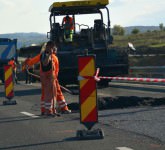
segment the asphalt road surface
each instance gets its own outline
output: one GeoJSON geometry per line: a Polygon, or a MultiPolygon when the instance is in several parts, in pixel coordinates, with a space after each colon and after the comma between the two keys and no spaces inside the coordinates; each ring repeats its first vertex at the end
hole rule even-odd
{"type": "MultiPolygon", "coordinates": [[[[4,106],[2,103],[6,99],[4,95],[4,86],[0,84],[0,149],[5,150],[47,150],[45,149],[54,150],[118,150],[165,150],[165,107],[164,105],[157,107],[143,107],[145,106],[119,109],[112,109],[99,111],[99,122],[93,127],[103,129],[105,135],[104,139],[80,140],[76,137],[76,131],[86,129],[82,124],[81,126],[79,119],[80,117],[78,111],[71,114],[64,114],[59,117],[52,118],[40,117],[40,84],[36,83],[32,85],[25,85],[24,83],[20,83],[14,87],[15,94],[14,101],[16,99],[17,105],[4,106]]],[[[98,96],[136,96],[165,97],[163,87],[157,87],[154,92],[154,87],[150,87],[150,91],[147,87],[142,86],[129,88],[130,86],[126,85],[120,86],[114,83],[107,88],[98,88],[98,96]]],[[[71,95],[65,92],[64,94],[68,104],[74,103],[78,103],[78,95],[71,95]]]]}

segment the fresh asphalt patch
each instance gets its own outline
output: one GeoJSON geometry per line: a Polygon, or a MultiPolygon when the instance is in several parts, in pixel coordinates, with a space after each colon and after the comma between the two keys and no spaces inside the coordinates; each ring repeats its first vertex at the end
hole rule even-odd
{"type": "Polygon", "coordinates": [[[133,107],[150,106],[158,106],[165,105],[165,98],[158,98],[144,97],[128,96],[120,96],[118,97],[102,97],[98,98],[98,106],[100,110],[107,109],[124,108],[133,107]]]}
{"type": "MultiPolygon", "coordinates": [[[[99,110],[125,108],[136,107],[140,107],[151,106],[149,107],[161,106],[165,105],[165,97],[158,98],[150,97],[132,96],[120,96],[112,97],[108,95],[107,96],[103,95],[104,96],[98,96],[97,99],[97,105],[99,110]]],[[[121,88],[132,90],[146,91],[154,93],[155,91],[155,94],[161,93],[165,93],[165,86],[159,85],[141,84],[119,83],[114,82],[109,84],[109,86],[114,88],[118,88],[123,89],[121,88]]],[[[71,110],[75,111],[79,111],[80,109],[79,103],[71,103],[68,105],[71,110]]],[[[100,89],[105,88],[100,86],[97,88],[100,89]]]]}
{"type": "MultiPolygon", "coordinates": [[[[135,107],[150,106],[152,107],[165,105],[165,98],[159,98],[145,97],[129,96],[121,96],[117,97],[98,97],[97,101],[98,105],[98,108],[99,110],[112,109],[124,108],[135,107]]],[[[69,109],[70,109],[74,112],[79,111],[80,106],[79,105],[78,103],[71,103],[69,104],[68,105],[69,109]]]]}

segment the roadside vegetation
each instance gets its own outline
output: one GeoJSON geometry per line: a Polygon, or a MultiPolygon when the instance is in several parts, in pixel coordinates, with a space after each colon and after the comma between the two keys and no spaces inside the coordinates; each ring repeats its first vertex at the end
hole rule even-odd
{"type": "Polygon", "coordinates": [[[165,65],[165,28],[162,23],[160,25],[159,23],[159,28],[160,29],[151,31],[149,30],[145,32],[141,33],[139,29],[135,28],[131,31],[131,34],[129,34],[125,35],[125,33],[124,28],[118,25],[114,26],[112,31],[114,39],[113,43],[111,46],[112,49],[123,50],[128,51],[128,42],[132,43],[136,50],[137,51],[129,51],[129,54],[136,54],[140,55],[140,57],[134,56],[129,58],[130,65],[133,66],[150,66],[148,65],[155,66],[160,66],[165,65]],[[151,55],[155,55],[151,57],[150,58],[151,55]]]}
{"type": "Polygon", "coordinates": [[[113,48],[126,49],[127,47],[128,42],[134,43],[133,44],[137,51],[137,53],[148,54],[165,54],[165,29],[162,23],[161,25],[160,23],[159,28],[161,29],[152,31],[148,31],[144,33],[141,33],[139,29],[134,28],[131,33],[132,34],[126,35],[125,36],[125,32],[123,27],[117,25],[113,27],[113,31],[112,31],[114,39],[113,45],[111,47],[113,48]]]}

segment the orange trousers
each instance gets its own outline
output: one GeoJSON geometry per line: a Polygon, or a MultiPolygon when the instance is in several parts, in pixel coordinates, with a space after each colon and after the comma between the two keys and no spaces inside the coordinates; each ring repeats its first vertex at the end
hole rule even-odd
{"type": "MultiPolygon", "coordinates": [[[[68,109],[68,107],[64,96],[61,90],[58,80],[56,78],[55,82],[56,86],[56,100],[59,107],[61,111],[69,110],[68,109]]],[[[44,91],[45,87],[41,82],[41,93],[42,91],[41,98],[41,113],[44,113],[45,111],[45,106],[44,95],[44,91]]]]}
{"type": "Polygon", "coordinates": [[[56,100],[56,83],[54,78],[53,80],[52,73],[53,72],[48,72],[50,73],[42,73],[41,76],[41,82],[43,87],[44,85],[44,87],[43,91],[42,91],[44,95],[43,99],[44,105],[44,113],[49,114],[57,113],[56,112],[55,106],[56,100]]]}

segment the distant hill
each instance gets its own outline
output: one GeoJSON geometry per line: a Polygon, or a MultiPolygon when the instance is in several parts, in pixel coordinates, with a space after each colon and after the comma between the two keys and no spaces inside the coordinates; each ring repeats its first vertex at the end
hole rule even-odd
{"type": "Polygon", "coordinates": [[[12,33],[4,34],[0,34],[0,38],[1,38],[17,39],[18,40],[17,44],[17,48],[20,49],[22,47],[27,47],[33,44],[38,44],[36,45],[41,44],[44,42],[48,41],[46,34],[37,33],[33,32],[30,33],[12,33]]]}
{"type": "Polygon", "coordinates": [[[160,29],[159,26],[127,26],[129,27],[124,27],[126,35],[127,34],[131,34],[132,30],[136,28],[137,29],[141,32],[139,33],[143,33],[149,31],[159,30],[160,29]]]}
{"type": "MultiPolygon", "coordinates": [[[[32,44],[42,44],[44,42],[48,41],[46,34],[36,33],[37,32],[32,32],[30,33],[12,33],[4,34],[0,34],[0,38],[7,38],[14,39],[18,39],[18,41],[17,48],[20,49],[22,47],[27,47],[31,45],[32,44]]],[[[124,27],[126,35],[131,34],[131,31],[135,28],[139,29],[139,30],[141,33],[149,31],[159,30],[159,27],[157,26],[131,26],[127,27],[124,27]]]]}

